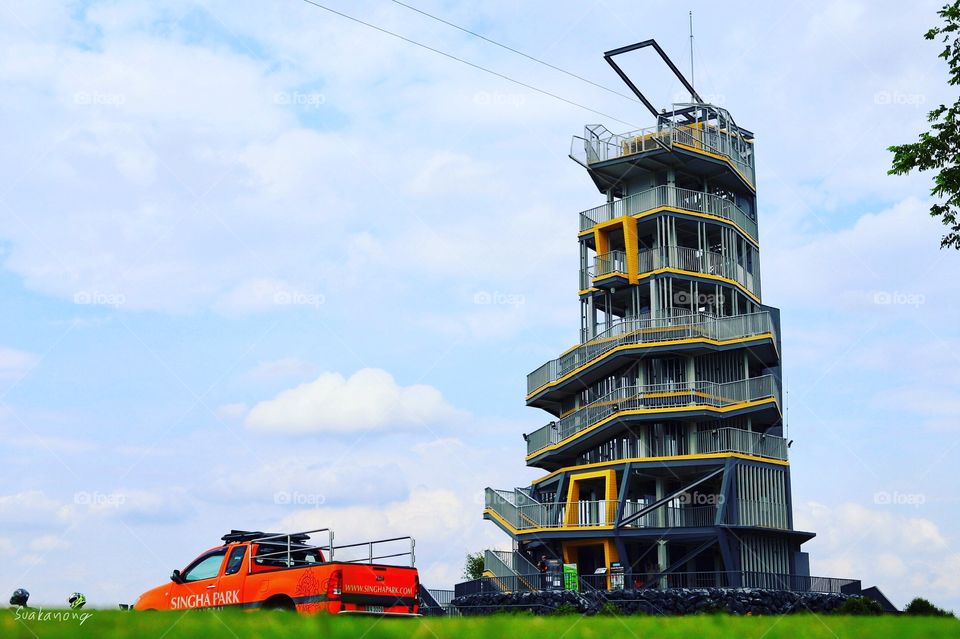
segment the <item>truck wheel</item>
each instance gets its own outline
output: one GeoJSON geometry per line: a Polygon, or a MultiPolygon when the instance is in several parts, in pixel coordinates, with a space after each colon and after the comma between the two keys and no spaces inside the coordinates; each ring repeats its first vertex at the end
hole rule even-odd
{"type": "Polygon", "coordinates": [[[293,600],[286,596],[280,595],[269,598],[262,607],[266,610],[277,611],[285,611],[294,612],[296,609],[293,600]]]}

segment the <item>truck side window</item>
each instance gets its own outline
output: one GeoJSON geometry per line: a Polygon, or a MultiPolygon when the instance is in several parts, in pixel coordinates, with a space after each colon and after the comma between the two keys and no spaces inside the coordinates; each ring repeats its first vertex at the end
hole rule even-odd
{"type": "Polygon", "coordinates": [[[191,582],[216,577],[218,573],[224,557],[226,553],[226,549],[219,549],[201,557],[196,560],[184,571],[183,575],[184,581],[191,582]]]}
{"type": "Polygon", "coordinates": [[[236,574],[242,567],[246,549],[246,546],[237,546],[231,551],[225,571],[224,575],[229,575],[236,574]]]}

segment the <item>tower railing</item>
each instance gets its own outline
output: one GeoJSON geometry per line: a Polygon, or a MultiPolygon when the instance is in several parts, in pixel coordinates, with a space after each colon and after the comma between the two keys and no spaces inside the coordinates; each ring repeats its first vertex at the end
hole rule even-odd
{"type": "Polygon", "coordinates": [[[697,432],[696,453],[724,453],[728,452],[744,454],[781,460],[785,461],[788,457],[787,441],[782,437],[760,433],[735,428],[726,427],[697,432]]]}
{"type": "Polygon", "coordinates": [[[661,185],[584,211],[580,212],[580,231],[586,231],[594,226],[620,217],[638,215],[648,211],[667,206],[696,213],[706,214],[722,218],[735,224],[754,240],[758,239],[757,222],[732,201],[715,194],[667,185],[661,185]]]}
{"type": "Polygon", "coordinates": [[[542,587],[540,573],[535,567],[518,553],[506,551],[486,550],[484,554],[484,571],[493,574],[492,579],[503,582],[505,580],[509,580],[509,590],[534,591],[538,590],[542,587]]]}
{"type": "Polygon", "coordinates": [[[624,251],[615,250],[610,252],[596,255],[595,260],[595,265],[593,273],[594,278],[616,272],[621,273],[627,273],[626,255],[624,251]]]}
{"type": "MultiPolygon", "coordinates": [[[[498,496],[499,491],[487,488],[486,507],[494,512],[514,529],[519,531],[533,529],[611,527],[615,525],[618,500],[580,500],[555,504],[545,504],[539,503],[518,507],[507,504],[498,496]]],[[[716,505],[674,506],[666,504],[631,522],[625,527],[640,528],[704,527],[715,525],[716,505]]],[[[624,505],[624,518],[637,512],[650,504],[626,501],[624,505]]],[[[521,575],[527,566],[510,568],[521,575]]],[[[504,566],[508,566],[508,560],[502,556],[497,558],[504,566]]]]}
{"type": "Polygon", "coordinates": [[[721,408],[732,405],[772,398],[780,405],[779,388],[772,374],[724,383],[707,381],[673,382],[622,387],[604,395],[587,405],[554,422],[550,423],[527,436],[528,456],[577,434],[617,413],[628,411],[686,407],[694,408],[698,407],[721,408]]]}
{"type": "MultiPolygon", "coordinates": [[[[668,268],[693,273],[716,276],[735,282],[754,295],[760,297],[760,279],[758,265],[750,271],[736,259],[723,254],[689,247],[671,245],[639,250],[638,255],[638,276],[643,277],[660,269],[668,268]]],[[[582,291],[594,285],[594,281],[614,273],[627,274],[626,257],[624,251],[612,251],[596,255],[593,269],[581,269],[580,283],[582,291]]]]}
{"type": "Polygon", "coordinates": [[[542,365],[527,376],[527,387],[528,395],[572,372],[600,358],[617,347],[631,345],[687,339],[700,337],[719,341],[742,338],[768,333],[772,333],[776,342],[774,323],[768,311],[727,317],[718,317],[705,313],[693,313],[662,318],[628,319],[616,323],[589,341],[542,365]]]}
{"type": "Polygon", "coordinates": [[[583,137],[574,136],[569,156],[586,166],[597,163],[661,149],[671,149],[678,144],[700,152],[718,156],[730,162],[733,167],[751,187],[755,185],[755,175],[752,145],[731,132],[714,125],[701,123],[683,124],[665,118],[655,126],[637,130],[622,134],[613,134],[600,125],[586,126],[583,137]]]}

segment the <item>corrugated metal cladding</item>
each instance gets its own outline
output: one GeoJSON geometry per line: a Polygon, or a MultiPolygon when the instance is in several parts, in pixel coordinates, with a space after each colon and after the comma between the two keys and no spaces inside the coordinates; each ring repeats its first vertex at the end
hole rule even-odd
{"type": "Polygon", "coordinates": [[[740,465],[737,469],[737,504],[739,515],[738,524],[773,528],[788,529],[786,479],[784,470],[779,468],[740,465]]]}
{"type": "Polygon", "coordinates": [[[775,538],[752,535],[746,535],[741,538],[741,568],[744,573],[745,585],[750,586],[750,573],[756,573],[764,575],[775,574],[781,574],[785,575],[790,573],[790,550],[786,539],[779,537],[775,538]]]}

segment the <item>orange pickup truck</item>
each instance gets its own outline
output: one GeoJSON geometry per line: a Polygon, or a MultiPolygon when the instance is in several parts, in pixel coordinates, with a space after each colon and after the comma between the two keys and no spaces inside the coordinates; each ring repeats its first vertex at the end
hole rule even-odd
{"type": "Polygon", "coordinates": [[[327,528],[297,533],[281,534],[233,530],[221,538],[224,543],[201,554],[182,570],[174,570],[169,582],[143,593],[134,605],[134,610],[177,610],[234,607],[249,609],[295,610],[303,613],[368,614],[387,616],[419,616],[419,578],[415,563],[415,543],[411,537],[403,537],[338,546],[333,546],[333,532],[327,528]],[[325,546],[310,544],[310,535],[325,534],[329,540],[325,546]],[[387,565],[375,561],[409,557],[409,565],[387,565]],[[347,558],[333,559],[338,554],[347,558]]]}

